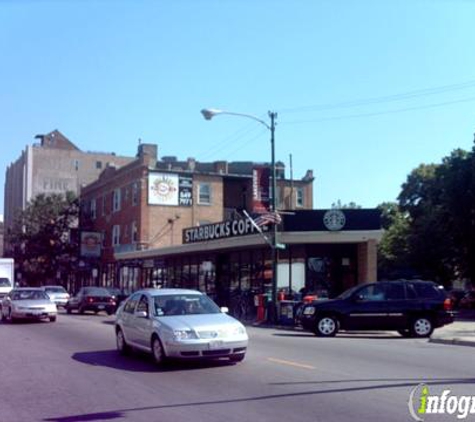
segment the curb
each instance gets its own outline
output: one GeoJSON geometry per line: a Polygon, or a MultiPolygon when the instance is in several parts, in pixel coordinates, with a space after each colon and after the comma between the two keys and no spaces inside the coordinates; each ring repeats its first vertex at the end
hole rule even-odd
{"type": "Polygon", "coordinates": [[[475,340],[464,340],[455,338],[451,339],[432,339],[433,338],[429,339],[430,344],[431,343],[441,344],[450,345],[466,346],[471,347],[475,347],[475,340]]]}

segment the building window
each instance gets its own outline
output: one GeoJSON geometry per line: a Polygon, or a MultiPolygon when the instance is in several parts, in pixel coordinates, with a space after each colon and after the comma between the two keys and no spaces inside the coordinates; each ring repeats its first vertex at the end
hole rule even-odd
{"type": "Polygon", "coordinates": [[[132,205],[137,205],[138,203],[139,187],[137,182],[134,182],[132,185],[132,205]]]}
{"type": "Polygon", "coordinates": [[[115,225],[113,226],[112,235],[112,246],[116,246],[120,245],[120,225],[115,225]]]}
{"type": "Polygon", "coordinates": [[[107,198],[105,194],[102,198],[102,216],[105,216],[106,214],[106,210],[107,198]]]}
{"type": "Polygon", "coordinates": [[[304,207],[304,190],[302,187],[298,187],[296,191],[296,207],[304,207]]]}
{"type": "Polygon", "coordinates": [[[78,171],[79,169],[79,159],[78,161],[77,159],[73,161],[73,165],[75,170],[78,171]]]}
{"type": "Polygon", "coordinates": [[[133,221],[131,227],[131,237],[132,242],[138,242],[138,231],[137,222],[135,221],[133,221]]]}
{"type": "Polygon", "coordinates": [[[96,219],[97,215],[96,199],[92,199],[90,205],[90,213],[91,219],[96,219]]]}
{"type": "Polygon", "coordinates": [[[211,204],[211,188],[210,184],[206,183],[200,183],[198,186],[199,191],[198,194],[198,203],[201,204],[211,204]]]}
{"type": "Polygon", "coordinates": [[[102,162],[100,161],[96,161],[96,169],[102,169],[102,162]]]}
{"type": "Polygon", "coordinates": [[[113,212],[115,212],[120,211],[121,207],[121,190],[120,188],[113,190],[113,208],[112,206],[113,212]]]}

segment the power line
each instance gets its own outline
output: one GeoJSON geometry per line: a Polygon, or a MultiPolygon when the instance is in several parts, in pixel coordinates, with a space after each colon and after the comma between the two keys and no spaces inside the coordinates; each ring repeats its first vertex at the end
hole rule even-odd
{"type": "Polygon", "coordinates": [[[291,113],[311,111],[323,111],[341,108],[347,108],[389,102],[399,101],[416,98],[428,96],[475,87],[475,80],[471,80],[466,82],[430,88],[421,89],[399,94],[394,94],[385,96],[360,99],[350,101],[315,105],[303,106],[277,110],[281,113],[291,113]]]}
{"type": "Polygon", "coordinates": [[[468,98],[440,103],[433,104],[422,106],[406,107],[406,108],[390,110],[378,112],[363,113],[357,114],[343,115],[323,118],[313,119],[294,121],[284,121],[280,124],[292,125],[290,124],[299,124],[320,122],[338,120],[354,118],[369,117],[388,114],[392,114],[425,109],[441,107],[445,106],[459,103],[463,103],[475,101],[475,97],[468,98]]]}

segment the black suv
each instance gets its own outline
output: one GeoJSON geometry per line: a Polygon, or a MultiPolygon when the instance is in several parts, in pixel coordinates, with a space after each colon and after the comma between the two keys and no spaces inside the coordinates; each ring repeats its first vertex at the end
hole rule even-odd
{"type": "Polygon", "coordinates": [[[450,311],[451,307],[451,302],[443,288],[430,281],[407,280],[388,281],[359,285],[348,290],[336,298],[312,303],[304,306],[300,319],[302,327],[313,332],[317,335],[326,337],[335,336],[339,329],[346,330],[395,330],[405,337],[429,337],[434,329],[453,322],[453,315],[450,311]]]}

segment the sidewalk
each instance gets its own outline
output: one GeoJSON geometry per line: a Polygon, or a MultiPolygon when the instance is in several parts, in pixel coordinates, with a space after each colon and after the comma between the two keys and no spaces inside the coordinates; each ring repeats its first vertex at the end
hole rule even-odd
{"type": "Polygon", "coordinates": [[[461,314],[456,316],[455,322],[440,328],[435,329],[429,341],[434,343],[458,345],[475,347],[475,319],[473,315],[461,314]]]}

